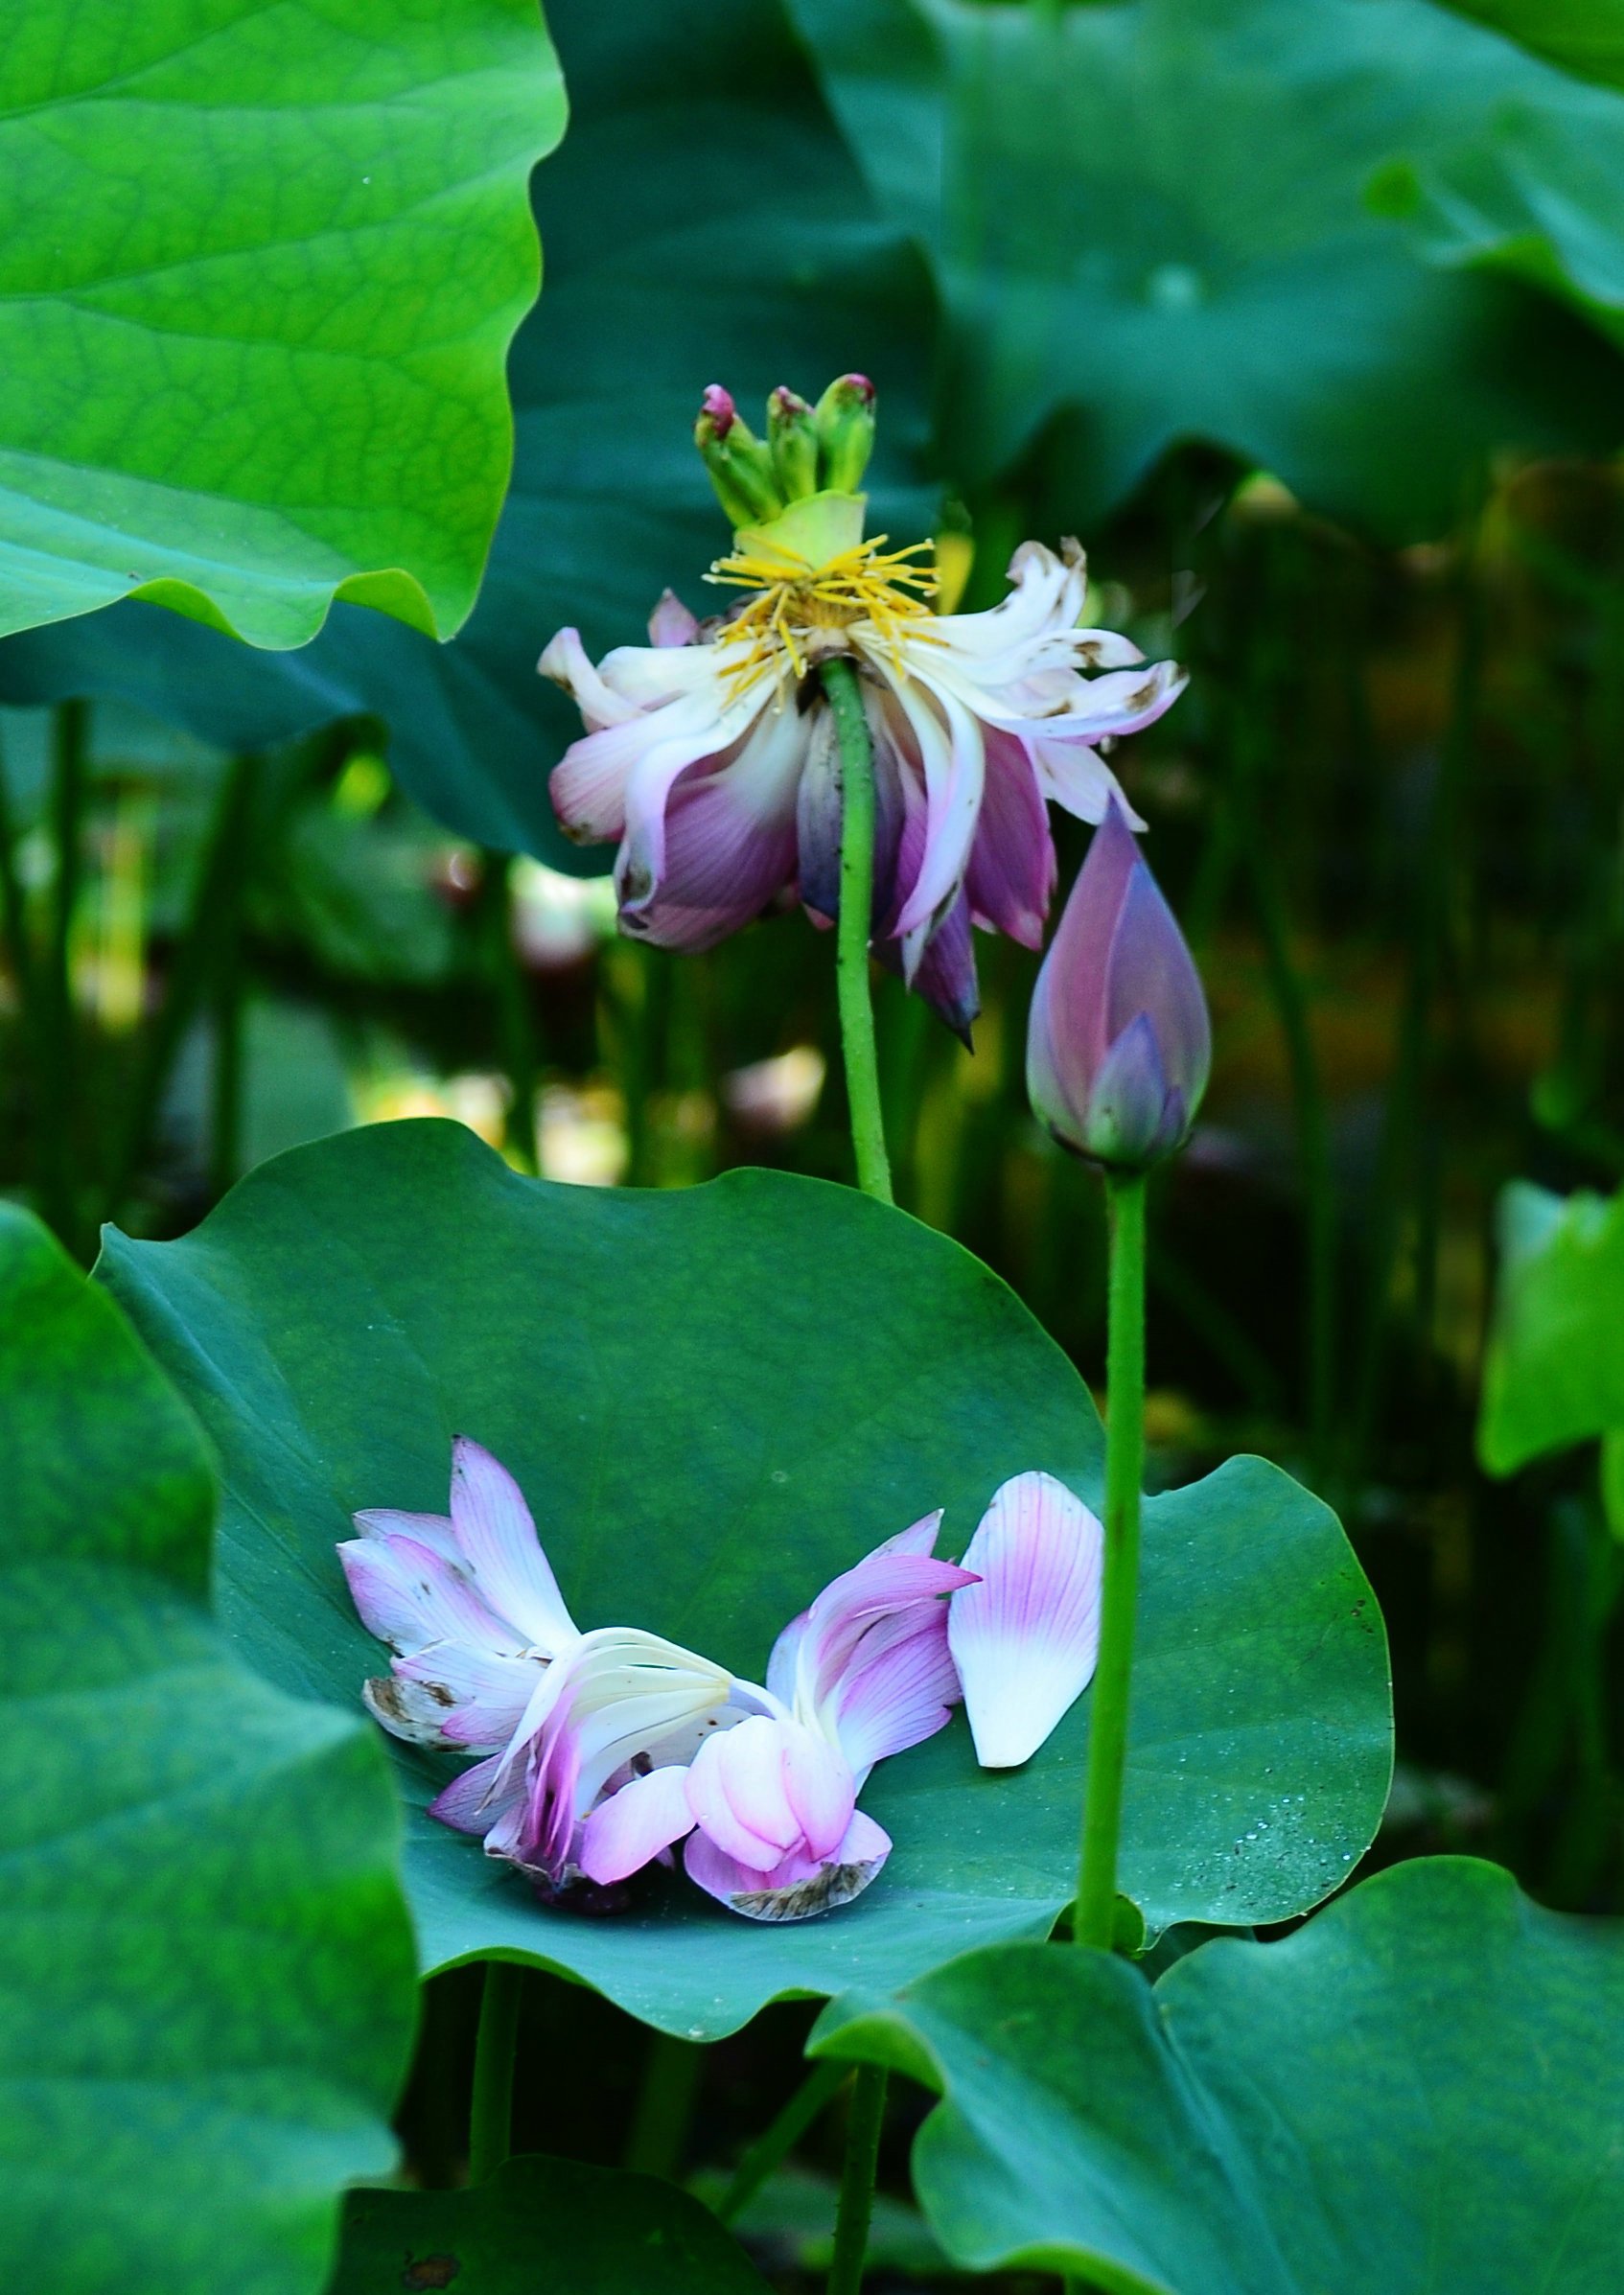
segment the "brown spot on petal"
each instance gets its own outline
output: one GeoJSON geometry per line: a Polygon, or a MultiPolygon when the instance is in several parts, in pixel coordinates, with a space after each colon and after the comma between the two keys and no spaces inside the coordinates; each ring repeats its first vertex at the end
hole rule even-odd
{"type": "Polygon", "coordinates": [[[877,1860],[827,1866],[806,1881],[781,1889],[743,1891],[729,1896],[731,1909],[748,1917],[770,1922],[799,1920],[839,1908],[850,1902],[863,1891],[878,1868],[877,1860]]]}

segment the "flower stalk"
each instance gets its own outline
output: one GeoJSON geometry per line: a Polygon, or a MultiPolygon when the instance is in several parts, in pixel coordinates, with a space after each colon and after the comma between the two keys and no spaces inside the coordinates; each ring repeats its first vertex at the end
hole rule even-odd
{"type": "Polygon", "coordinates": [[[1099,1657],[1093,1690],[1075,1930],[1076,1942],[1108,1951],[1113,1945],[1119,1844],[1138,1581],[1145,1385],[1146,1173],[1110,1171],[1106,1177],[1110,1223],[1106,1419],[1106,1477],[1103,1565],[1099,1657]]]}
{"type": "Polygon", "coordinates": [[[866,2064],[858,2066],[853,2085],[831,2264],[827,2283],[827,2295],[860,2295],[875,2186],[879,2145],[886,2101],[888,2075],[884,2069],[866,2064]]]}
{"type": "Polygon", "coordinates": [[[470,2124],[470,2182],[476,2186],[488,2181],[509,2156],[515,2058],[522,1970],[518,1963],[494,1959],[485,1964],[484,1984],[476,2034],[470,2124]]]}
{"type": "Polygon", "coordinates": [[[837,930],[838,1002],[853,1146],[859,1187],[886,1204],[893,1200],[882,1109],[870,986],[869,947],[873,901],[875,791],[872,743],[855,669],[848,658],[825,661],[822,681],[834,716],[841,766],[840,904],[837,930]]]}

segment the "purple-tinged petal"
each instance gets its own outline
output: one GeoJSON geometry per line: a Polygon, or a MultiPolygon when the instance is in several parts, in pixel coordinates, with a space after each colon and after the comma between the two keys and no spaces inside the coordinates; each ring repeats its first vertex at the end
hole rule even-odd
{"type": "Polygon", "coordinates": [[[802,1852],[793,1853],[766,1874],[731,1859],[703,1833],[692,1835],[684,1850],[684,1866],[688,1877],[725,1907],[746,1917],[774,1923],[805,1919],[849,1903],[870,1884],[891,1853],[892,1842],[882,1828],[861,1811],[856,1811],[835,1855],[820,1862],[802,1852]]]}
{"type": "Polygon", "coordinates": [[[821,920],[832,923],[839,915],[840,863],[843,819],[843,795],[837,731],[832,712],[824,705],[813,710],[796,800],[797,891],[801,903],[821,920]]]}
{"type": "Polygon", "coordinates": [[[520,1804],[520,1797],[516,1792],[492,1797],[500,1762],[495,1757],[479,1762],[454,1778],[429,1806],[429,1815],[452,1829],[475,1836],[485,1836],[499,1820],[520,1804]]]}
{"type": "Polygon", "coordinates": [[[1098,1654],[1102,1537],[1100,1521],[1067,1487],[1046,1473],[1028,1472],[1006,1482],[995,1495],[963,1557],[980,1580],[953,1597],[946,1626],[979,1760],[986,1768],[1018,1767],[1042,1745],[1092,1677],[1098,1654]]]}
{"type": "Polygon", "coordinates": [[[452,1562],[407,1535],[388,1535],[345,1542],[336,1548],[357,1609],[366,1628],[402,1657],[445,1640],[467,1640],[492,1652],[517,1656],[525,1638],[497,1615],[452,1562]]]}
{"type": "Polygon", "coordinates": [[[528,1507],[514,1478],[488,1450],[468,1437],[458,1436],[453,1443],[451,1504],[454,1534],[471,1576],[490,1605],[524,1634],[530,1643],[548,1655],[574,1643],[578,1636],[540,1543],[528,1507]]]}
{"type": "Polygon", "coordinates": [[[923,676],[905,680],[896,690],[916,743],[923,767],[927,800],[924,845],[917,870],[893,929],[904,944],[905,965],[915,971],[925,942],[951,906],[963,882],[983,798],[986,769],[983,722],[953,694],[935,683],[926,695],[923,676]]]}
{"type": "Polygon", "coordinates": [[[826,1586],[811,1607],[800,1669],[802,1682],[814,1704],[832,1695],[865,1634],[878,1622],[904,1606],[932,1604],[966,1584],[969,1576],[962,1566],[915,1551],[881,1548],[826,1586]]]}
{"type": "Polygon", "coordinates": [[[641,893],[633,893],[630,872],[622,872],[622,928],[660,946],[689,951],[708,949],[761,914],[795,879],[797,790],[810,734],[793,707],[765,711],[735,757],[713,771],[691,766],[673,785],[664,810],[661,868],[641,893]]]}
{"type": "MultiPolygon", "coordinates": [[[[973,1049],[972,1029],[981,1009],[968,899],[962,892],[919,952],[909,985],[968,1049],[973,1049]]],[[[889,969],[907,979],[904,944],[895,939],[881,941],[873,952],[889,969]]]]}
{"type": "Polygon", "coordinates": [[[962,1691],[946,1631],[950,1606],[938,1605],[923,1614],[913,1630],[871,1654],[866,1639],[860,1663],[852,1669],[840,1692],[835,1718],[841,1748],[853,1771],[862,1778],[876,1762],[925,1741],[946,1725],[962,1691]]]}
{"type": "Polygon", "coordinates": [[[686,646],[694,642],[699,627],[698,619],[667,586],[649,618],[648,631],[651,644],[658,648],[686,646]]]}
{"type": "Polygon", "coordinates": [[[1032,737],[1030,743],[1042,793],[1076,818],[1095,826],[1102,822],[1114,800],[1130,828],[1142,832],[1147,824],[1128,802],[1113,772],[1090,741],[1080,738],[1052,738],[1045,734],[1032,737]]]}
{"type": "Polygon", "coordinates": [[[877,1556],[907,1553],[933,1558],[937,1540],[945,1511],[938,1507],[884,1542],[872,1552],[877,1556]]]}
{"type": "Polygon", "coordinates": [[[1085,1153],[1105,1165],[1141,1170],[1179,1143],[1170,1124],[1170,1099],[1183,1110],[1183,1098],[1172,1091],[1162,1059],[1156,1032],[1148,1015],[1141,1011],[1111,1045],[1095,1078],[1080,1141],[1085,1153]]]}
{"type": "Polygon", "coordinates": [[[1058,870],[1044,799],[1034,767],[1024,743],[1008,733],[990,729],[986,735],[986,777],[964,885],[973,920],[1003,933],[1030,949],[1039,950],[1058,870]]]}
{"type": "Polygon", "coordinates": [[[686,1773],[682,1767],[663,1767],[630,1781],[593,1810],[584,1821],[579,1862],[587,1877],[604,1886],[623,1879],[639,1869],[691,1830],[695,1822],[686,1793],[686,1773]]]}
{"type": "Polygon", "coordinates": [[[1148,869],[1141,865],[1130,878],[1108,951],[1105,979],[1106,1031],[1112,1042],[1142,1013],[1149,1021],[1168,1083],[1181,1092],[1192,1108],[1204,1094],[1211,1059],[1210,1019],[1201,982],[1178,924],[1148,869]]]}

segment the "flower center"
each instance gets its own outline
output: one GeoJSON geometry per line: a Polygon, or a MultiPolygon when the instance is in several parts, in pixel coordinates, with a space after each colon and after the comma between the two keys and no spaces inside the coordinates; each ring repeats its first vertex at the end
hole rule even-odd
{"type": "Polygon", "coordinates": [[[868,624],[866,637],[901,670],[905,638],[930,639],[931,605],[940,579],[934,567],[909,563],[933,545],[923,542],[892,552],[883,534],[846,548],[817,566],[746,548],[716,562],[706,578],[756,593],[719,630],[715,642],[731,653],[725,673],[740,692],[765,673],[780,675],[787,664],[799,680],[817,659],[847,648],[841,635],[858,623],[868,624]]]}

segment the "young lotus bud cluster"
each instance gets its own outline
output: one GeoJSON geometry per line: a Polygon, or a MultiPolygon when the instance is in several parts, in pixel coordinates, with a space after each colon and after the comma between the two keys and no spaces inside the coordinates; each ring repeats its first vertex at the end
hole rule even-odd
{"type": "Polygon", "coordinates": [[[769,397],[765,440],[753,433],[727,389],[713,383],[705,391],[693,436],[722,507],[735,528],[772,523],[794,502],[825,493],[855,494],[873,449],[875,390],[868,378],[850,373],[831,382],[815,407],[784,385],[769,397]]]}
{"type": "Polygon", "coordinates": [[[1028,1082],[1032,1108],[1059,1143],[1078,1154],[1118,1171],[1142,1171],[1176,1151],[1187,1139],[1208,1079],[1211,1030],[1202,985],[1177,924],[1141,854],[1133,833],[1113,796],[1075,885],[1034,989],[1029,1026],[1028,1082]]]}

